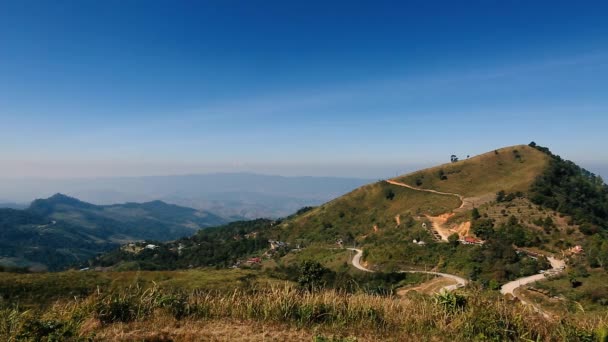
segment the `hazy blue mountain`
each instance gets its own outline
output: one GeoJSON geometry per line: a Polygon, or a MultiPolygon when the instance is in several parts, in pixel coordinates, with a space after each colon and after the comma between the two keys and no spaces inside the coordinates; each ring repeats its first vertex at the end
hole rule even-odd
{"type": "Polygon", "coordinates": [[[19,266],[35,264],[52,269],[59,269],[68,265],[86,260],[98,253],[111,249],[122,243],[139,240],[153,240],[166,241],[191,235],[202,228],[228,223],[225,219],[206,211],[202,211],[170,204],[160,201],[106,205],[101,206],[81,201],[75,198],[60,194],[56,194],[49,198],[35,200],[26,210],[0,209],[0,262],[19,266]]]}
{"type": "Polygon", "coordinates": [[[26,204],[21,203],[5,202],[0,202],[0,209],[24,209],[28,207],[28,205],[26,204]]]}
{"type": "Polygon", "coordinates": [[[238,218],[277,217],[289,215],[304,206],[317,205],[344,194],[373,180],[368,179],[325,177],[287,177],[240,173],[218,173],[216,174],[165,176],[54,180],[48,179],[0,180],[0,193],[10,201],[27,202],[34,198],[47,197],[59,192],[67,194],[95,204],[105,204],[127,202],[141,202],[158,200],[202,210],[209,210],[228,219],[238,218]]]}

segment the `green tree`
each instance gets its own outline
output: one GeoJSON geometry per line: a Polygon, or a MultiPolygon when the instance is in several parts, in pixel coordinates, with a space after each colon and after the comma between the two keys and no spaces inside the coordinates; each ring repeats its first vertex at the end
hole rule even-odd
{"type": "Polygon", "coordinates": [[[298,283],[301,287],[309,291],[313,291],[318,290],[324,287],[325,283],[323,280],[324,275],[329,271],[318,262],[309,260],[308,260],[301,263],[299,270],[298,283]]]}
{"type": "Polygon", "coordinates": [[[505,195],[506,195],[504,190],[501,190],[496,193],[496,202],[503,202],[505,199],[505,195]]]}
{"type": "Polygon", "coordinates": [[[448,236],[448,243],[453,246],[455,247],[458,246],[459,242],[459,235],[456,233],[454,233],[448,236]]]}
{"type": "Polygon", "coordinates": [[[471,217],[473,221],[477,220],[477,219],[481,218],[481,216],[478,209],[477,208],[473,208],[472,212],[471,213],[471,217]]]}
{"type": "Polygon", "coordinates": [[[438,171],[438,175],[440,179],[441,180],[447,180],[447,177],[443,169],[441,169],[438,171]]]}
{"type": "Polygon", "coordinates": [[[492,219],[479,219],[475,221],[474,221],[472,225],[472,229],[474,234],[483,239],[487,239],[492,236],[494,235],[494,223],[492,219]]]}

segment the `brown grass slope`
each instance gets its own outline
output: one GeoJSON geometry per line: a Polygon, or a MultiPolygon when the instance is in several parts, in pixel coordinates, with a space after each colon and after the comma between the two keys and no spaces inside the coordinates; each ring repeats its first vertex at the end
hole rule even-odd
{"type": "MultiPolygon", "coordinates": [[[[307,292],[286,285],[255,289],[237,290],[231,293],[219,293],[201,291],[187,292],[168,292],[155,288],[145,290],[135,287],[111,293],[97,292],[81,300],[60,301],[45,309],[24,311],[18,307],[0,307],[0,340],[7,341],[23,340],[32,341],[118,340],[139,341],[198,341],[202,340],[221,341],[231,340],[262,341],[311,341],[314,335],[354,337],[357,341],[483,341],[527,340],[538,341],[592,341],[596,337],[605,336],[605,317],[599,315],[582,319],[566,314],[560,320],[548,321],[531,309],[474,289],[459,294],[459,305],[450,305],[450,295],[434,297],[412,295],[401,299],[363,294],[348,294],[335,291],[307,292]]],[[[333,340],[318,338],[317,341],[333,340]]]]}
{"type": "Polygon", "coordinates": [[[445,164],[422,170],[406,175],[395,178],[394,180],[422,188],[435,190],[444,192],[457,193],[466,197],[477,197],[495,193],[501,190],[508,192],[528,191],[537,176],[541,174],[548,165],[549,157],[545,154],[526,145],[515,145],[517,146],[506,147],[453,163],[445,164]],[[439,174],[442,169],[447,179],[441,180],[439,174]]]}
{"type": "Polygon", "coordinates": [[[357,237],[371,233],[376,229],[394,228],[397,224],[395,217],[399,215],[405,215],[410,214],[414,216],[427,215],[437,215],[457,208],[460,204],[460,200],[455,197],[422,192],[389,184],[383,181],[379,181],[359,188],[345,195],[303,214],[297,216],[282,223],[281,227],[281,238],[299,238],[312,241],[331,241],[349,234],[353,237],[357,237]]]}
{"type": "MultiPolygon", "coordinates": [[[[278,238],[290,240],[297,239],[328,242],[348,235],[357,238],[385,228],[393,228],[397,225],[396,217],[409,214],[415,217],[434,216],[457,209],[461,202],[456,196],[444,195],[414,190],[380,181],[359,188],[310,211],[296,216],[283,222],[279,227],[278,238]]],[[[392,179],[416,187],[463,195],[477,205],[493,200],[496,193],[501,190],[508,192],[527,191],[534,180],[548,165],[549,158],[540,151],[525,145],[519,145],[503,148],[461,161],[426,169],[392,179]],[[440,169],[448,179],[440,179],[440,169]]]]}

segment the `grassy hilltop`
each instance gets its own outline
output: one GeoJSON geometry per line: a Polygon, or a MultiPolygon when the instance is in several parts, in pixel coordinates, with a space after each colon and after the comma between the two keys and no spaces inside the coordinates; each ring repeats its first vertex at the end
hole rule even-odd
{"type": "Polygon", "coordinates": [[[550,158],[547,154],[527,145],[518,145],[499,149],[453,163],[445,164],[415,172],[395,178],[395,180],[420,188],[437,190],[444,192],[457,193],[466,197],[475,197],[487,195],[494,195],[501,190],[508,192],[527,192],[535,180],[547,168],[550,158]]]}
{"type": "MultiPolygon", "coordinates": [[[[427,215],[434,216],[452,211],[460,206],[460,201],[457,197],[418,191],[380,181],[376,183],[364,186],[336,199],[286,221],[282,225],[281,237],[295,237],[318,241],[328,241],[362,236],[374,232],[374,226],[379,230],[397,227],[397,216],[410,216],[421,217],[427,215]]],[[[549,163],[549,155],[524,144],[500,149],[464,160],[419,171],[393,179],[418,188],[459,194],[479,205],[493,199],[498,191],[513,192],[527,192],[537,177],[541,175],[549,163]]]]}

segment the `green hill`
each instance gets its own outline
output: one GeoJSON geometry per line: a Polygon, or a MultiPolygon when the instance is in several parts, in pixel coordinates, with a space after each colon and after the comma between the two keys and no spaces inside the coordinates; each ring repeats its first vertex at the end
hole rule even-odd
{"type": "MultiPolygon", "coordinates": [[[[397,227],[397,215],[401,218],[412,217],[420,221],[426,216],[435,216],[453,211],[461,205],[461,201],[458,197],[415,190],[382,181],[361,187],[345,195],[307,212],[287,220],[280,226],[283,230],[278,233],[282,238],[303,238],[313,241],[332,242],[338,239],[349,240],[374,232],[397,227]]],[[[394,178],[393,181],[401,182],[414,187],[461,195],[470,206],[478,206],[494,199],[498,191],[513,192],[527,192],[536,179],[548,168],[550,157],[537,149],[524,145],[504,148],[450,164],[446,164],[394,178]]]]}
{"type": "Polygon", "coordinates": [[[364,259],[368,266],[386,270],[410,268],[424,268],[452,272],[494,287],[509,280],[535,273],[547,265],[545,258],[538,259],[521,252],[522,248],[544,255],[561,255],[577,244],[592,252],[595,257],[575,261],[590,268],[608,264],[608,254],[602,241],[606,241],[608,210],[608,188],[600,178],[568,161],[563,160],[546,149],[533,143],[498,149],[481,155],[364,186],[318,207],[304,210],[288,218],[273,228],[274,237],[283,240],[311,244],[336,246],[337,240],[348,246],[355,244],[364,250],[364,259]],[[483,246],[464,245],[457,242],[465,237],[480,238],[486,242],[483,246]],[[437,241],[434,231],[445,240],[453,234],[452,242],[437,241]],[[424,245],[417,245],[412,241],[423,241],[424,245]]]}
{"type": "Polygon", "coordinates": [[[453,163],[366,185],[316,208],[307,207],[284,219],[242,221],[200,230],[194,235],[167,242],[134,242],[117,247],[113,242],[144,233],[139,224],[177,233],[182,229],[193,229],[203,214],[158,202],[99,207],[60,195],[33,203],[27,211],[0,209],[0,238],[13,233],[13,241],[27,241],[28,251],[44,250],[40,242],[55,244],[47,250],[47,258],[85,255],[105,242],[115,249],[89,260],[91,268],[88,272],[67,271],[54,274],[6,274],[0,284],[7,310],[0,307],[0,316],[14,328],[0,329],[2,336],[89,336],[102,336],[117,325],[140,331],[154,330],[173,315],[172,328],[218,319],[232,327],[230,319],[289,322],[301,328],[341,327],[344,334],[364,325],[366,338],[382,340],[389,336],[404,340],[411,339],[413,325],[421,334],[419,339],[441,339],[448,335],[460,340],[602,340],[606,335],[604,314],[608,305],[608,187],[599,177],[533,143],[528,146],[509,147],[453,163]],[[469,285],[451,292],[431,295],[430,285],[440,279],[428,274],[400,272],[406,270],[442,272],[465,277],[469,285]],[[535,308],[523,307],[497,292],[504,283],[515,284],[528,276],[546,280],[518,287],[512,293],[535,308]],[[363,250],[361,262],[365,268],[381,272],[361,272],[348,264],[354,255],[346,247],[354,245],[363,250]],[[565,271],[552,271],[548,278],[537,274],[550,268],[549,255],[565,260],[565,271]],[[29,310],[39,310],[30,317],[63,317],[55,320],[29,318],[29,310]],[[464,237],[483,239],[483,243],[467,244],[464,237]],[[25,335],[34,327],[40,335],[25,335]],[[80,243],[68,250],[58,247],[80,243]],[[447,319],[449,324],[429,324],[447,319]],[[443,229],[440,240],[433,233],[443,229]],[[23,305],[28,311],[16,311],[23,305]]]}
{"type": "Polygon", "coordinates": [[[608,187],[600,178],[568,161],[563,160],[546,149],[532,143],[527,146],[521,145],[503,148],[464,160],[423,170],[399,177],[366,185],[320,206],[303,208],[290,217],[275,221],[244,222],[202,231],[193,237],[161,245],[155,250],[141,252],[128,249],[118,249],[97,259],[95,265],[116,266],[120,269],[170,269],[201,266],[226,267],[255,256],[267,256],[265,267],[288,268],[290,264],[312,258],[334,269],[344,270],[344,258],[339,249],[355,245],[364,250],[363,261],[367,267],[378,270],[429,269],[457,274],[492,290],[511,280],[534,274],[549,267],[546,256],[566,257],[576,274],[588,274],[580,270],[587,269],[597,283],[598,268],[608,270],[608,245],[606,224],[608,216],[608,187]],[[269,251],[268,239],[287,242],[289,247],[281,251],[269,251]],[[579,245],[587,253],[575,255],[570,250],[579,245]],[[465,244],[466,238],[482,240],[483,244],[465,244]]]}
{"type": "Polygon", "coordinates": [[[145,240],[156,240],[165,241],[191,235],[202,228],[226,224],[225,220],[211,213],[168,204],[158,201],[143,203],[131,203],[101,206],[94,205],[61,194],[57,194],[49,198],[35,200],[26,210],[0,209],[0,264],[12,266],[25,266],[36,265],[40,268],[59,269],[71,264],[83,262],[100,252],[106,251],[128,241],[145,240]]]}
{"type": "Polygon", "coordinates": [[[311,242],[334,242],[340,238],[350,242],[354,238],[364,236],[379,230],[397,227],[396,217],[418,216],[427,214],[436,215],[455,209],[461,204],[457,197],[426,193],[392,185],[384,181],[380,181],[357,189],[348,194],[313,209],[307,212],[285,220],[280,226],[277,238],[284,239],[305,239],[311,242]]]}

